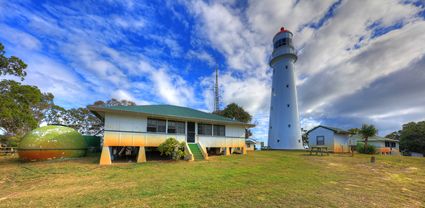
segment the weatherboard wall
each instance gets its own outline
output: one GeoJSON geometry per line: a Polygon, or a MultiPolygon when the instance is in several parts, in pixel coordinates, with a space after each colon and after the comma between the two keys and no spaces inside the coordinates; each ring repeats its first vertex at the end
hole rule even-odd
{"type": "MultiPolygon", "coordinates": [[[[186,141],[186,134],[177,134],[155,133],[147,132],[147,116],[139,115],[122,114],[114,113],[105,113],[105,129],[103,146],[146,146],[157,147],[167,139],[171,137],[181,141],[186,141]]],[[[212,136],[196,135],[196,142],[200,142],[204,147],[244,147],[245,143],[245,129],[243,126],[233,125],[225,125],[225,136],[212,136]]],[[[213,123],[217,125],[221,123],[213,123]]]]}
{"type": "Polygon", "coordinates": [[[348,143],[348,135],[340,134],[336,134],[335,132],[334,136],[334,140],[333,151],[336,152],[349,152],[350,150],[348,143]]]}
{"type": "Polygon", "coordinates": [[[309,144],[310,147],[315,146],[317,146],[317,137],[320,136],[324,136],[324,145],[319,145],[322,146],[326,146],[331,149],[333,149],[334,142],[333,140],[334,136],[334,132],[330,130],[325,128],[320,127],[315,129],[308,134],[309,144]]]}

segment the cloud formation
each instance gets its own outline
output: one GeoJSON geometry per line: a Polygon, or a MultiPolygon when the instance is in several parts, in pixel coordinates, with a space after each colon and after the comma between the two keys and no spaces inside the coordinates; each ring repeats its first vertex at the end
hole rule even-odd
{"type": "Polygon", "coordinates": [[[161,3],[129,1],[106,1],[103,6],[84,1],[59,4],[1,2],[0,10],[14,12],[0,14],[0,41],[5,44],[7,52],[22,58],[29,64],[28,73],[25,83],[39,86],[42,90],[54,93],[56,102],[66,107],[78,107],[92,103],[96,100],[114,98],[133,100],[140,104],[167,103],[211,111],[213,107],[214,68],[219,67],[222,104],[236,102],[253,114],[255,123],[254,136],[261,139],[267,138],[271,80],[271,70],[267,63],[272,50],[272,38],[282,25],[294,33],[294,42],[298,52],[298,60],[295,66],[302,127],[308,129],[319,123],[344,128],[357,127],[365,122],[378,125],[381,135],[400,128],[402,123],[425,119],[424,85],[425,81],[425,35],[425,5],[419,1],[341,1],[285,1],[275,0],[242,2],[234,1],[181,1],[161,3]]]}

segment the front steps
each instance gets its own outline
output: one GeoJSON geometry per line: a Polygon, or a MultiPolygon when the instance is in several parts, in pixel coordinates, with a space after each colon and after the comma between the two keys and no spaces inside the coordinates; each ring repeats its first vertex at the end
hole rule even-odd
{"type": "Polygon", "coordinates": [[[204,157],[198,145],[199,144],[193,143],[192,144],[188,144],[189,147],[193,155],[195,161],[196,160],[204,160],[204,157]]]}

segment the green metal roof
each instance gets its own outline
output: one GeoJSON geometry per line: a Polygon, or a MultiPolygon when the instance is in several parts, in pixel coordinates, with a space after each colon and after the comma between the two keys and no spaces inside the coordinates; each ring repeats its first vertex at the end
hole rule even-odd
{"type": "Polygon", "coordinates": [[[318,125],[320,126],[317,126],[307,132],[308,133],[320,127],[327,129],[339,134],[348,134],[349,132],[345,130],[339,128],[331,127],[322,125],[318,125]]]}
{"type": "Polygon", "coordinates": [[[94,113],[98,116],[104,117],[99,114],[99,112],[131,112],[157,116],[172,117],[190,119],[195,119],[209,121],[221,122],[237,124],[244,125],[253,126],[255,125],[245,123],[215,114],[203,112],[201,111],[185,107],[170,105],[139,105],[137,106],[89,106],[88,108],[94,113]]]}
{"type": "MultiPolygon", "coordinates": [[[[394,142],[400,142],[397,140],[391,139],[383,137],[378,136],[368,137],[368,142],[381,141],[385,141],[383,142],[387,141],[394,142]]],[[[364,139],[361,134],[358,134],[350,136],[350,139],[356,139],[358,141],[364,141],[364,139]]]]}

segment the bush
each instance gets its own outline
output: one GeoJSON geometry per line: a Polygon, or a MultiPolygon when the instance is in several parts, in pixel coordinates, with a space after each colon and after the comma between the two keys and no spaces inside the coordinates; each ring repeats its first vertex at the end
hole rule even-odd
{"type": "Polygon", "coordinates": [[[365,150],[364,143],[357,143],[356,150],[357,152],[365,154],[375,154],[376,152],[376,148],[374,146],[370,145],[367,146],[367,150],[366,148],[365,150]]]}
{"type": "Polygon", "coordinates": [[[171,156],[172,159],[177,160],[178,160],[184,157],[186,154],[184,150],[185,148],[185,142],[180,142],[173,138],[168,138],[166,141],[159,145],[158,149],[161,153],[161,155],[171,156]]]}

